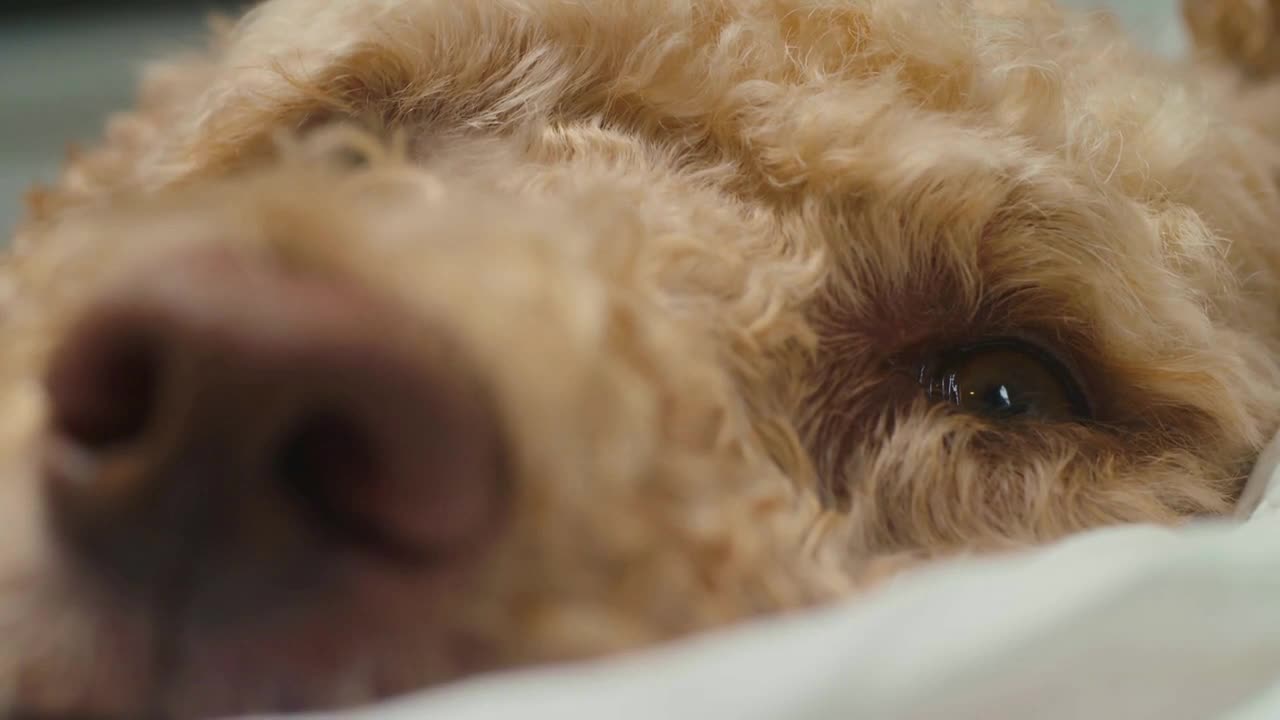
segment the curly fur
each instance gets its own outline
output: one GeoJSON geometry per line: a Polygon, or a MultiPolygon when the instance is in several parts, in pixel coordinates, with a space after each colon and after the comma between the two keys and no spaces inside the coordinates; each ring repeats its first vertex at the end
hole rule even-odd
{"type": "Polygon", "coordinates": [[[538,0],[271,0],[220,31],[211,50],[150,70],[136,110],[113,120],[100,147],[72,158],[58,185],[36,191],[3,270],[5,356],[0,359],[0,461],[5,462],[0,588],[0,696],[30,707],[134,712],[144,702],[180,716],[350,704],[496,667],[599,654],[842,596],[913,558],[1019,547],[1114,522],[1174,523],[1230,510],[1252,458],[1276,427],[1280,373],[1278,115],[1256,61],[1210,51],[1224,35],[1198,31],[1206,58],[1169,65],[1134,50],[1105,17],[1072,17],[1039,0],[643,0],[609,4],[538,0]],[[445,578],[359,578],[307,607],[216,630],[190,621],[170,644],[152,610],[103,598],[64,565],[39,525],[33,456],[46,410],[38,382],[51,343],[111,280],[181,246],[226,245],[254,263],[352,277],[457,330],[495,395],[514,462],[512,523],[480,561],[445,578]],[[1081,372],[1098,409],[1097,423],[999,423],[927,403],[907,369],[930,351],[978,338],[1013,334],[1050,346],[1081,372]],[[181,670],[160,680],[148,662],[102,662],[103,657],[155,658],[164,645],[181,670]]]}

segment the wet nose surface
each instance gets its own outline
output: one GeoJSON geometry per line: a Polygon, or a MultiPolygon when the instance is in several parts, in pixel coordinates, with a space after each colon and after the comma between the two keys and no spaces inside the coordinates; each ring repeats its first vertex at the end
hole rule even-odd
{"type": "Polygon", "coordinates": [[[322,547],[358,548],[380,558],[413,562],[445,562],[485,535],[499,516],[503,483],[498,426],[481,389],[443,334],[354,283],[274,268],[229,256],[170,260],[102,298],[77,320],[52,355],[46,379],[51,421],[44,470],[51,524],[78,556],[111,573],[134,581],[176,570],[172,566],[209,551],[231,556],[236,562],[270,564],[322,547]]]}

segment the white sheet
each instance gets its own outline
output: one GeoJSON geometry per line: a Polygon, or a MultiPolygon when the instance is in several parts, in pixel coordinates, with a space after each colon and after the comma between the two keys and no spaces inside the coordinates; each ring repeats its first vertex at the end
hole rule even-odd
{"type": "Polygon", "coordinates": [[[626,657],[596,663],[484,678],[344,717],[384,720],[430,717],[434,720],[632,720],[799,720],[835,718],[1127,718],[1255,720],[1280,718],[1280,474],[1280,440],[1267,450],[1250,486],[1252,517],[1243,523],[1208,523],[1179,530],[1132,526],[1089,533],[1026,555],[940,566],[902,577],[875,593],[835,608],[761,623],[626,657]]]}

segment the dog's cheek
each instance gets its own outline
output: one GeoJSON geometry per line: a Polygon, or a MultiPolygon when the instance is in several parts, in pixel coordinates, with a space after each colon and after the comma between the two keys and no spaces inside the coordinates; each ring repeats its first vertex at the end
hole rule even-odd
{"type": "Polygon", "coordinates": [[[1148,454],[1103,431],[1081,427],[1017,427],[1001,429],[962,421],[916,416],[874,446],[862,447],[844,467],[850,490],[850,511],[859,530],[855,537],[856,551],[872,554],[926,549],[935,555],[961,551],[987,551],[1050,541],[1082,530],[1131,522],[1178,524],[1194,516],[1228,513],[1240,485],[1235,475],[1188,452],[1174,449],[1148,454]]]}

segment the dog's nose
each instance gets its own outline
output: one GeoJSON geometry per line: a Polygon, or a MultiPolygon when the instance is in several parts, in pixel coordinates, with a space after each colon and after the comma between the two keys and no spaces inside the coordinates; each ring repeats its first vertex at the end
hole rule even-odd
{"type": "Polygon", "coordinates": [[[446,561],[490,530],[498,516],[503,482],[497,422],[482,389],[439,332],[356,284],[224,257],[187,259],[156,268],[89,308],[71,328],[51,357],[46,383],[51,422],[44,471],[52,525],[80,556],[126,577],[151,576],[208,551],[250,563],[297,556],[299,550],[341,544],[399,560],[446,561]]]}

